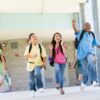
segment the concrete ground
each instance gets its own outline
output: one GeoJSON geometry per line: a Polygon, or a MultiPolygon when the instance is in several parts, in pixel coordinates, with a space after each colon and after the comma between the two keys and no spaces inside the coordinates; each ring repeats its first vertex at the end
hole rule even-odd
{"type": "Polygon", "coordinates": [[[0,93],[0,100],[100,100],[100,87],[87,87],[83,90],[85,91],[80,91],[80,87],[68,87],[64,88],[66,94],[65,95],[61,95],[59,94],[59,90],[53,89],[55,88],[51,89],[45,89],[43,93],[38,93],[37,91],[36,96],[37,97],[32,98],[30,95],[30,91],[21,91],[6,93],[0,93]]]}

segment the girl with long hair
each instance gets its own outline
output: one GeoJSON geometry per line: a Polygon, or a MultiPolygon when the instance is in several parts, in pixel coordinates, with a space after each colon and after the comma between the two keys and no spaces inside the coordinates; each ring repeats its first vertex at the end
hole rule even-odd
{"type": "Polygon", "coordinates": [[[51,45],[49,46],[50,52],[50,56],[53,60],[53,64],[55,68],[55,72],[56,84],[56,88],[59,89],[60,89],[60,93],[63,94],[64,94],[63,86],[64,80],[64,73],[66,65],[67,60],[66,57],[66,48],[67,48],[64,42],[63,42],[61,34],[57,32],[57,34],[56,32],[53,36],[52,42],[51,40],[51,45]]]}

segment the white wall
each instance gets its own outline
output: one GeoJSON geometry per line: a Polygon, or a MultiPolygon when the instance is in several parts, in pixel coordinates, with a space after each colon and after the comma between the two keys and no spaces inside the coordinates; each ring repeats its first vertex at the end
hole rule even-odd
{"type": "MultiPolygon", "coordinates": [[[[97,2],[98,6],[98,14],[99,26],[99,32],[100,30],[100,0],[96,0],[99,2],[97,2]]],[[[100,35],[99,34],[99,36],[100,36],[100,35]]]]}
{"type": "Polygon", "coordinates": [[[86,2],[84,7],[85,13],[85,21],[90,23],[92,27],[92,30],[94,30],[93,17],[92,5],[92,1],[90,0],[87,1],[89,2],[86,2]]]}
{"type": "Polygon", "coordinates": [[[0,12],[11,13],[19,13],[17,12],[24,13],[67,13],[75,11],[74,12],[80,11],[79,10],[79,5],[77,4],[84,2],[84,0],[0,0],[0,12]]]}

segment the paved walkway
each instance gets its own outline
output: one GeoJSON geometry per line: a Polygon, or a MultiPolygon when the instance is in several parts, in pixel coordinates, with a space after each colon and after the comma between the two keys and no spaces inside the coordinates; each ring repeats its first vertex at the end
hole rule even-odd
{"type": "Polygon", "coordinates": [[[63,96],[59,94],[59,91],[53,88],[54,89],[46,89],[45,88],[44,93],[39,93],[35,94],[38,95],[34,98],[33,99],[30,95],[30,92],[28,91],[20,91],[16,92],[4,93],[0,93],[0,100],[100,100],[100,87],[86,87],[84,91],[80,91],[80,87],[67,87],[65,88],[64,89],[66,94],[64,95],[63,96]]]}

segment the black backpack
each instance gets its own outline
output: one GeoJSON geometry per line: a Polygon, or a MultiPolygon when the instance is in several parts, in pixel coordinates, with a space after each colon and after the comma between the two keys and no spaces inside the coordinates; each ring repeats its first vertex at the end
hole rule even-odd
{"type": "MultiPolygon", "coordinates": [[[[82,32],[80,36],[80,37],[79,41],[76,37],[75,40],[75,48],[78,49],[78,46],[81,41],[83,37],[85,32],[87,31],[83,30],[82,31],[82,32]]],[[[88,33],[93,35],[93,38],[95,38],[95,36],[93,32],[91,31],[88,33]]]]}
{"type": "MultiPolygon", "coordinates": [[[[38,45],[40,52],[41,59],[43,62],[42,52],[42,48],[40,44],[38,44],[38,45]]],[[[32,44],[30,44],[29,47],[29,54],[31,52],[32,48],[32,44]]]]}

